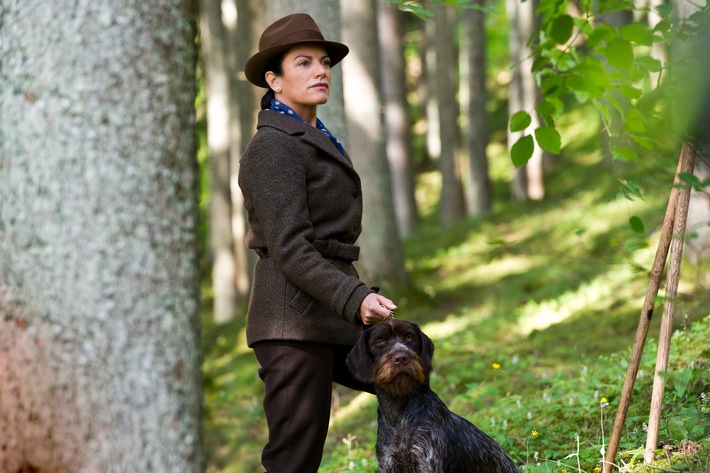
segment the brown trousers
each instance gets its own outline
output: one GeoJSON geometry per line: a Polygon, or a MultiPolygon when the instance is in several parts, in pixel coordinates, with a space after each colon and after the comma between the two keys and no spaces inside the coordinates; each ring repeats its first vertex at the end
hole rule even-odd
{"type": "Polygon", "coordinates": [[[346,356],[352,347],[348,346],[286,341],[263,341],[255,344],[253,348],[260,366],[259,375],[265,385],[264,406],[269,432],[269,440],[262,452],[262,463],[268,473],[317,473],[321,461],[329,423],[333,381],[352,389],[373,393],[373,386],[354,380],[345,364],[346,356]]]}

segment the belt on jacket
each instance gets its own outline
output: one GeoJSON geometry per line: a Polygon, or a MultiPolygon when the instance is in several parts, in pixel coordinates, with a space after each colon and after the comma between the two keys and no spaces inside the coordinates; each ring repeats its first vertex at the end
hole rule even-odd
{"type": "MultiPolygon", "coordinates": [[[[340,242],[335,239],[331,239],[327,240],[314,240],[313,245],[318,252],[326,258],[343,261],[349,263],[351,263],[358,260],[359,256],[360,248],[357,246],[340,242]]],[[[259,256],[264,258],[269,256],[268,248],[263,247],[254,249],[259,256]]]]}

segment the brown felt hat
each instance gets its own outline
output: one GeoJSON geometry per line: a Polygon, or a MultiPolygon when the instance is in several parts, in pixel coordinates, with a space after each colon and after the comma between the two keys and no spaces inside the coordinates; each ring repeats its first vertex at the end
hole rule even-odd
{"type": "Polygon", "coordinates": [[[299,44],[306,43],[322,44],[330,55],[331,66],[337,65],[348,53],[350,48],[343,44],[325,40],[318,26],[310,15],[303,13],[294,13],[278,20],[266,28],[262,34],[259,43],[259,51],[248,60],[245,66],[244,71],[247,78],[251,83],[260,87],[269,88],[264,76],[267,71],[265,69],[270,61],[276,56],[299,44]]]}

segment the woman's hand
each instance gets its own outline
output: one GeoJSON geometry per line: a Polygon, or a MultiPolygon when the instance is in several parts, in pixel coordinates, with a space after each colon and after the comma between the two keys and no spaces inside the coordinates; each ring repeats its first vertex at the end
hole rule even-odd
{"type": "Polygon", "coordinates": [[[393,312],[397,307],[392,301],[376,293],[371,293],[362,301],[360,308],[360,315],[362,322],[366,325],[371,325],[393,316],[393,312]]]}

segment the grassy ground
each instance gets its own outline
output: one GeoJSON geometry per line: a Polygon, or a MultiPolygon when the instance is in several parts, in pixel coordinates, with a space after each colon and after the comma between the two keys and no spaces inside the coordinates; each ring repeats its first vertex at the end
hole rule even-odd
{"type": "MultiPolygon", "coordinates": [[[[492,170],[497,203],[492,216],[483,220],[470,219],[443,231],[435,223],[436,174],[423,174],[418,194],[425,220],[422,230],[405,243],[412,292],[397,297],[397,317],[420,323],[436,345],[432,386],[449,406],[496,438],[527,471],[595,471],[612,425],[645,293],[677,157],[657,158],[629,166],[606,163],[595,150],[595,131],[569,127],[564,154],[547,176],[547,198],[540,202],[511,203],[506,199],[510,165],[494,145],[492,170]],[[620,182],[638,182],[645,198],[625,199],[620,182]],[[633,232],[628,223],[631,216],[639,216],[646,226],[641,233],[633,232]]],[[[255,356],[245,347],[243,320],[215,328],[206,313],[204,334],[205,360],[206,437],[209,456],[209,472],[239,473],[259,471],[259,452],[266,436],[255,356]]],[[[710,472],[707,397],[709,390],[710,294],[707,289],[707,268],[692,267],[684,261],[669,370],[661,438],[667,446],[660,456],[671,457],[685,438],[703,450],[697,455],[670,460],[676,470],[710,472]]],[[[336,388],[331,428],[320,472],[327,473],[344,471],[375,472],[376,398],[336,388]]],[[[643,447],[662,304],[656,308],[618,459],[620,467],[639,464],[638,448],[643,447]]]]}

